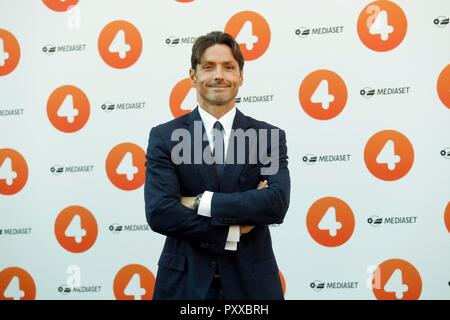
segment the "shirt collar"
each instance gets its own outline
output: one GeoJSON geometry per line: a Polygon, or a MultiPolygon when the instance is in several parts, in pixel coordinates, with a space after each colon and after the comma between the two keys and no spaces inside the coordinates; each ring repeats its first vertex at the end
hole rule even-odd
{"type": "Polygon", "coordinates": [[[218,121],[221,123],[224,129],[225,135],[228,135],[231,131],[233,123],[236,113],[236,108],[235,106],[225,114],[219,119],[217,119],[209,113],[199,106],[198,107],[199,113],[205,128],[205,129],[208,134],[212,132],[215,122],[218,121]]]}

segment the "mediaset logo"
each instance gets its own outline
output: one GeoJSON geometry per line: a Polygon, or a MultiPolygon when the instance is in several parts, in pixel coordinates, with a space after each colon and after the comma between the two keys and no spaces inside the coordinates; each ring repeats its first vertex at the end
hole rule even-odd
{"type": "Polygon", "coordinates": [[[94,168],[94,165],[75,165],[65,166],[57,165],[53,165],[50,169],[50,171],[53,175],[58,176],[62,174],[63,173],[86,173],[93,172],[94,168]]]}
{"type": "Polygon", "coordinates": [[[406,86],[402,87],[398,87],[382,88],[376,88],[366,87],[360,90],[360,95],[361,95],[366,98],[371,98],[376,95],[404,95],[409,94],[410,88],[412,87],[406,86]]]}
{"type": "Polygon", "coordinates": [[[195,36],[185,36],[181,37],[177,36],[170,36],[165,39],[165,43],[169,46],[171,47],[175,47],[179,45],[188,45],[190,46],[196,41],[197,37],[195,36]]]}
{"type": "Polygon", "coordinates": [[[440,151],[440,155],[444,158],[446,159],[450,159],[450,147],[446,147],[448,148],[445,148],[440,151]]]}
{"type": "Polygon", "coordinates": [[[449,17],[441,16],[439,16],[433,20],[434,25],[435,25],[440,28],[444,28],[445,26],[449,24],[450,20],[449,21],[449,17]]]}
{"type": "Polygon", "coordinates": [[[359,282],[357,281],[335,281],[325,282],[318,280],[314,281],[310,283],[310,288],[317,292],[321,291],[325,289],[335,289],[344,290],[353,289],[357,289],[358,287],[359,282]]]}
{"type": "Polygon", "coordinates": [[[413,224],[417,223],[418,217],[419,216],[393,216],[383,217],[385,218],[375,215],[373,215],[367,219],[367,223],[368,223],[373,227],[377,227],[383,224],[389,224],[393,225],[402,224],[413,224]]]}
{"type": "Polygon", "coordinates": [[[266,103],[273,102],[274,94],[266,94],[264,95],[255,95],[239,97],[236,97],[235,100],[236,103],[266,103]]]}
{"type": "Polygon", "coordinates": [[[307,164],[310,165],[316,164],[318,162],[345,162],[350,161],[351,154],[345,154],[325,155],[319,155],[319,156],[311,154],[306,154],[306,155],[302,157],[302,161],[307,164]]]}
{"type": "Polygon", "coordinates": [[[110,113],[117,110],[118,111],[120,111],[143,110],[145,107],[146,103],[145,101],[142,101],[138,102],[122,102],[118,103],[106,102],[101,105],[101,109],[106,113],[110,113]]]}
{"type": "Polygon", "coordinates": [[[310,36],[333,34],[343,33],[344,26],[338,26],[316,27],[308,27],[302,26],[295,30],[295,33],[298,37],[303,38],[310,36]]]}
{"type": "Polygon", "coordinates": [[[28,235],[30,235],[32,232],[32,228],[30,227],[21,227],[19,228],[0,228],[0,235],[7,236],[28,235]]]}
{"type": "Polygon", "coordinates": [[[60,53],[77,52],[85,51],[86,49],[87,44],[68,44],[56,45],[48,44],[44,46],[43,46],[42,50],[45,54],[50,55],[52,55],[56,53],[60,53]]]}
{"type": "Polygon", "coordinates": [[[150,231],[149,225],[147,224],[134,224],[124,225],[116,223],[114,223],[109,226],[109,230],[114,234],[118,234],[122,232],[122,231],[127,232],[146,231],[150,231]]]}
{"type": "Polygon", "coordinates": [[[57,291],[63,295],[74,294],[87,294],[100,293],[102,288],[101,285],[92,285],[84,286],[70,287],[65,284],[62,285],[57,288],[57,291]]]}
{"type": "Polygon", "coordinates": [[[24,110],[23,108],[7,108],[3,109],[0,109],[0,115],[1,117],[16,116],[23,116],[24,110]]]}

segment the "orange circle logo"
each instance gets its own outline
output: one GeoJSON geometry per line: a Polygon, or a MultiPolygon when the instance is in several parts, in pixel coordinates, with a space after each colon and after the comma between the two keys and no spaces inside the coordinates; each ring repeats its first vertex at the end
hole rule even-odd
{"type": "Polygon", "coordinates": [[[284,276],[280,270],[279,273],[280,281],[281,283],[283,296],[285,296],[286,288],[286,282],[284,276]]]}
{"type": "Polygon", "coordinates": [[[109,153],[106,162],[106,169],[108,177],[113,184],[120,189],[129,191],[137,189],[143,185],[145,180],[145,167],[146,155],[143,149],[137,145],[132,143],[123,143],[114,147],[109,153]]]}
{"type": "Polygon", "coordinates": [[[403,11],[398,5],[391,1],[375,1],[366,6],[360,13],[357,24],[357,29],[359,37],[365,46],[372,50],[382,52],[391,50],[398,46],[403,40],[406,34],[407,28],[407,20],[403,11]]]}
{"type": "Polygon", "coordinates": [[[52,10],[59,12],[63,12],[68,10],[69,9],[73,6],[77,4],[79,0],[42,0],[45,5],[52,10]]]}
{"type": "Polygon", "coordinates": [[[438,95],[440,99],[445,106],[450,109],[450,65],[449,63],[442,71],[439,76],[437,83],[437,87],[438,95]]]}
{"type": "Polygon", "coordinates": [[[84,207],[78,206],[71,206],[62,210],[56,218],[54,229],[55,235],[57,240],[62,247],[68,251],[75,253],[81,253],[86,251],[92,247],[96,240],[98,233],[98,228],[96,220],[92,213],[84,207]]]}
{"type": "Polygon", "coordinates": [[[7,149],[0,149],[0,194],[7,195],[12,195],[18,193],[25,185],[27,181],[28,177],[28,167],[25,159],[20,153],[15,150],[5,148],[7,149]]]}
{"type": "Polygon", "coordinates": [[[98,41],[98,46],[101,57],[108,65],[114,68],[121,69],[127,68],[136,63],[140,56],[142,51],[142,39],[139,31],[132,23],[125,21],[113,21],[104,27],[100,34],[98,41]]]}
{"type": "Polygon", "coordinates": [[[445,224],[448,232],[450,233],[450,201],[449,201],[445,210],[444,217],[445,224]]]}
{"type": "Polygon", "coordinates": [[[375,296],[379,300],[415,300],[419,298],[422,290],[422,283],[420,275],[416,268],[407,261],[399,259],[393,259],[382,262],[375,271],[372,278],[372,290],[375,296]]]}
{"type": "Polygon", "coordinates": [[[16,267],[9,267],[0,272],[0,300],[34,300],[36,296],[36,287],[33,279],[29,273],[23,269],[16,267]]]}
{"type": "Polygon", "coordinates": [[[8,31],[0,28],[0,76],[4,76],[10,73],[15,69],[19,62],[21,53],[19,44],[15,36],[8,31]]]}
{"type": "Polygon", "coordinates": [[[333,71],[327,70],[318,70],[307,75],[300,85],[299,92],[299,98],[301,106],[308,115],[319,120],[329,120],[339,115],[345,107],[347,100],[347,89],[345,83],[341,77],[333,71]]]}
{"type": "Polygon", "coordinates": [[[177,118],[191,112],[191,108],[195,107],[197,104],[197,100],[196,91],[193,87],[192,82],[190,78],[186,78],[178,82],[174,87],[171,92],[169,102],[171,114],[176,118],[177,118]]]}
{"type": "Polygon", "coordinates": [[[312,238],[321,245],[329,247],[336,247],[342,245],[350,238],[353,233],[355,225],[354,215],[349,205],[340,199],[333,197],[325,197],[316,201],[310,208],[307,214],[307,228],[312,238]]]}
{"type": "Polygon", "coordinates": [[[269,25],[265,19],[258,13],[251,11],[242,11],[232,16],[226,24],[224,32],[230,34],[235,38],[237,43],[239,43],[241,51],[244,57],[244,60],[249,61],[257,59],[265,53],[269,46],[271,38],[271,33],[269,25]]]}
{"type": "Polygon", "coordinates": [[[138,264],[131,264],[120,269],[115,278],[113,286],[114,294],[117,300],[152,300],[155,283],[155,278],[152,272],[143,266],[138,264]]]}
{"type": "Polygon", "coordinates": [[[53,91],[48,100],[47,105],[47,114],[50,121],[55,128],[66,133],[72,133],[77,131],[84,127],[88,120],[90,115],[90,104],[88,98],[82,90],[74,86],[68,85],[60,87],[53,91]]]}
{"type": "Polygon", "coordinates": [[[412,166],[414,161],[414,149],[408,138],[399,132],[391,130],[386,130],[377,133],[370,138],[366,145],[364,152],[364,157],[365,163],[369,171],[376,177],[381,180],[390,181],[397,180],[403,177],[408,173],[412,166]]]}

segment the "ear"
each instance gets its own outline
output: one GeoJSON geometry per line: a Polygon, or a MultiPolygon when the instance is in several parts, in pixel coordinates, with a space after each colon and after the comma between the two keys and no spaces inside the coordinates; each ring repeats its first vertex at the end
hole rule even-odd
{"type": "Polygon", "coordinates": [[[244,81],[243,77],[244,75],[243,74],[243,70],[240,71],[240,72],[239,87],[243,85],[243,79],[244,81]]]}
{"type": "Polygon", "coordinates": [[[197,82],[196,71],[194,69],[190,68],[189,71],[189,75],[192,83],[195,87],[195,85],[197,82]]]}

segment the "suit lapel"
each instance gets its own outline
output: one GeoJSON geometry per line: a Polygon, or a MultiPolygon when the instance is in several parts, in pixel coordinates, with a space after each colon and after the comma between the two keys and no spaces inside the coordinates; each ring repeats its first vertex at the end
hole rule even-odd
{"type": "MultiPolygon", "coordinates": [[[[233,192],[240,174],[240,173],[245,166],[245,164],[237,164],[237,152],[234,152],[234,161],[230,164],[225,164],[225,166],[223,174],[219,182],[214,164],[206,164],[201,158],[201,164],[195,164],[194,159],[195,150],[201,150],[201,154],[203,157],[203,152],[207,152],[211,153],[209,143],[205,134],[205,129],[197,107],[192,111],[187,119],[187,122],[193,145],[191,160],[198,175],[200,176],[207,191],[219,192],[233,192]],[[201,123],[201,138],[197,137],[200,132],[199,127],[201,123]],[[196,126],[195,123],[196,121],[199,121],[196,126]]],[[[233,130],[241,129],[245,130],[250,127],[247,117],[237,109],[236,112],[232,127],[233,130]]],[[[232,153],[230,141],[229,143],[227,153],[227,161],[229,161],[232,153]]],[[[245,151],[246,152],[245,159],[248,159],[249,150],[249,146],[246,146],[245,151]]]]}
{"type": "Polygon", "coordinates": [[[202,121],[197,107],[191,112],[187,122],[189,126],[189,131],[191,136],[193,149],[191,151],[191,160],[194,168],[196,172],[196,176],[200,176],[207,191],[212,191],[217,192],[219,189],[219,180],[216,173],[215,164],[208,164],[204,163],[203,156],[203,152],[211,154],[211,150],[207,139],[205,133],[206,131],[202,121]],[[195,152],[199,152],[202,157],[201,159],[194,159],[195,152]],[[201,134],[199,129],[201,124],[201,134]],[[205,137],[205,140],[202,138],[205,137]]]}
{"type": "MultiPolygon", "coordinates": [[[[229,140],[226,160],[229,161],[231,160],[232,152],[234,155],[234,161],[229,164],[225,164],[224,172],[220,180],[220,192],[231,192],[235,191],[235,187],[238,181],[241,172],[245,165],[237,163],[237,148],[234,144],[234,153],[232,149],[230,141],[229,140]]],[[[233,122],[232,129],[234,130],[241,129],[245,130],[250,127],[246,116],[236,109],[236,114],[233,122]]],[[[245,159],[248,159],[249,149],[246,145],[245,150],[245,159]]]]}

